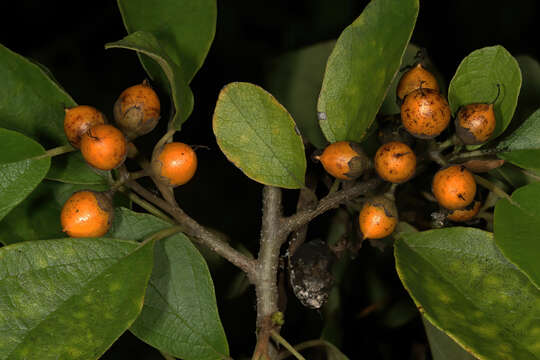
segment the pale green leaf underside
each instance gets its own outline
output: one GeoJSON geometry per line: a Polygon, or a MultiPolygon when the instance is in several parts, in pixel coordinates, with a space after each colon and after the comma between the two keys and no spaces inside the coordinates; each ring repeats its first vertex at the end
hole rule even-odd
{"type": "Polygon", "coordinates": [[[213,128],[219,146],[228,159],[244,172],[249,177],[263,184],[288,188],[298,188],[303,187],[306,168],[306,162],[302,140],[295,127],[294,121],[284,107],[270,94],[261,88],[253,84],[237,82],[229,84],[220,92],[213,118],[213,128]]]}

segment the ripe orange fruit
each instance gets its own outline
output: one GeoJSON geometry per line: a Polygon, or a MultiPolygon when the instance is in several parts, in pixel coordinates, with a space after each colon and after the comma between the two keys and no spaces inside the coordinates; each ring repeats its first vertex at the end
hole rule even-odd
{"type": "Polygon", "coordinates": [[[116,101],[113,109],[115,121],[118,126],[126,135],[129,139],[133,139],[137,137],[148,133],[154,129],[157,124],[160,117],[160,102],[156,93],[152,88],[146,79],[142,84],[132,86],[124,90],[116,101]]]}
{"type": "Polygon", "coordinates": [[[465,106],[464,106],[459,110],[455,120],[456,132],[458,136],[464,144],[471,145],[482,144],[488,140],[495,130],[496,124],[495,114],[493,108],[493,104],[470,104],[465,106]]]}
{"type": "Polygon", "coordinates": [[[409,146],[401,142],[393,141],[380,146],[375,155],[374,161],[375,169],[381,178],[392,183],[402,183],[410,179],[414,175],[416,167],[416,156],[409,146]]]}
{"type": "Polygon", "coordinates": [[[356,143],[345,141],[340,141],[328,145],[320,156],[315,156],[316,159],[320,160],[324,168],[328,173],[336,178],[344,180],[351,180],[360,176],[369,166],[369,160],[360,145],[356,143]]]}
{"type": "Polygon", "coordinates": [[[365,239],[379,239],[390,235],[394,230],[398,222],[398,213],[394,201],[391,200],[383,196],[376,196],[366,201],[362,208],[359,215],[359,221],[360,229],[365,239]]]}
{"type": "Polygon", "coordinates": [[[194,176],[197,168],[197,157],[195,152],[189,145],[179,142],[172,142],[165,145],[154,154],[151,164],[152,170],[155,176],[162,180],[168,185],[173,187],[185,184],[194,176]]]}
{"type": "Polygon", "coordinates": [[[102,112],[91,106],[85,105],[80,105],[74,107],[65,109],[64,126],[64,130],[67,138],[73,147],[80,148],[80,143],[82,135],[86,133],[91,128],[94,126],[106,123],[106,119],[102,112]]]}
{"type": "Polygon", "coordinates": [[[439,88],[437,81],[434,75],[423,67],[419,61],[415,66],[404,73],[400,79],[398,84],[396,93],[398,98],[402,100],[409,94],[413,91],[418,89],[421,87],[424,89],[432,89],[438,92],[439,88]]]}
{"type": "Polygon", "coordinates": [[[110,194],[88,190],[82,190],[75,193],[67,200],[62,209],[61,214],[61,221],[62,229],[69,237],[99,237],[104,235],[109,229],[112,223],[113,215],[113,208],[110,194]]]}
{"type": "Polygon", "coordinates": [[[438,171],[433,178],[432,187],[432,191],[439,204],[445,208],[451,210],[455,210],[462,209],[469,205],[474,199],[476,192],[476,182],[472,173],[466,169],[464,165],[453,165],[438,171]]]}
{"type": "Polygon", "coordinates": [[[451,211],[447,216],[448,219],[457,222],[465,222],[470,220],[474,218],[478,213],[480,209],[481,205],[481,201],[474,201],[473,203],[461,210],[455,210],[451,211]]]}
{"type": "Polygon", "coordinates": [[[410,134],[418,138],[425,139],[433,138],[439,135],[442,131],[446,129],[449,124],[451,116],[451,111],[447,101],[438,91],[430,89],[419,88],[406,96],[405,100],[401,106],[401,117],[403,125],[410,134]]]}
{"type": "Polygon", "coordinates": [[[103,170],[111,170],[121,165],[125,160],[127,153],[127,140],[123,133],[112,125],[105,124],[98,125],[88,130],[81,138],[81,152],[87,163],[95,168],[103,170]]]}

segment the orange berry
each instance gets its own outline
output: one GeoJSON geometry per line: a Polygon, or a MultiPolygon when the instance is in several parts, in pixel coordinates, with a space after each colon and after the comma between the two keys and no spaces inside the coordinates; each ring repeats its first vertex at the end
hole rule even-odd
{"type": "Polygon", "coordinates": [[[168,185],[173,187],[185,184],[194,176],[197,168],[197,157],[195,152],[189,145],[179,142],[172,142],[167,144],[157,151],[154,156],[151,164],[153,173],[168,185]]]}
{"type": "Polygon", "coordinates": [[[439,135],[442,131],[446,129],[449,124],[451,116],[451,111],[446,99],[435,90],[420,88],[412,92],[406,96],[405,100],[401,106],[401,117],[403,125],[410,134],[418,138],[425,139],[433,138],[439,135]]]}
{"type": "Polygon", "coordinates": [[[496,124],[495,114],[493,108],[493,104],[470,104],[465,106],[464,106],[459,110],[455,120],[456,132],[458,136],[465,145],[472,145],[481,144],[487,141],[494,132],[496,124]]]}
{"type": "Polygon", "coordinates": [[[95,168],[103,170],[111,170],[121,165],[125,160],[127,153],[127,141],[125,135],[119,130],[111,125],[106,124],[95,126],[89,130],[82,136],[81,143],[81,152],[87,163],[95,168]]]}
{"type": "Polygon", "coordinates": [[[67,200],[62,209],[61,214],[61,221],[62,229],[69,237],[99,237],[104,235],[109,229],[112,223],[113,215],[113,208],[110,194],[88,190],[82,190],[75,193],[67,200]]]}
{"type": "Polygon", "coordinates": [[[154,129],[157,124],[160,117],[160,102],[156,93],[152,88],[146,79],[142,84],[132,86],[124,90],[116,101],[113,110],[116,123],[123,131],[129,139],[133,139],[137,137],[148,133],[154,129]]]}
{"type": "Polygon", "coordinates": [[[106,117],[98,110],[92,106],[82,105],[81,105],[65,109],[64,126],[64,130],[67,138],[73,147],[80,148],[80,144],[81,138],[88,130],[94,126],[106,123],[106,117]]]}
{"type": "Polygon", "coordinates": [[[474,218],[478,213],[480,209],[481,205],[481,201],[475,201],[465,208],[461,210],[455,210],[451,211],[447,216],[448,219],[457,222],[465,222],[470,220],[474,218]]]}
{"type": "Polygon", "coordinates": [[[344,180],[351,180],[360,176],[369,166],[369,160],[362,149],[359,144],[346,141],[341,141],[328,145],[320,156],[315,156],[316,159],[320,160],[324,168],[328,173],[336,178],[344,180]]]}
{"type": "Polygon", "coordinates": [[[469,205],[474,199],[476,192],[476,183],[473,174],[462,165],[453,165],[440,170],[434,176],[432,184],[432,191],[439,204],[445,208],[451,210],[455,210],[462,209],[469,205]]]}
{"type": "Polygon", "coordinates": [[[394,230],[398,222],[398,213],[394,201],[391,200],[383,196],[377,196],[367,200],[359,214],[359,221],[360,229],[365,239],[379,239],[390,235],[394,230]]]}
{"type": "Polygon", "coordinates": [[[421,63],[417,63],[414,67],[405,72],[400,79],[397,88],[397,96],[401,101],[409,94],[415,90],[419,89],[421,87],[424,89],[432,89],[439,92],[439,87],[436,79],[434,75],[423,67],[421,63]]]}
{"type": "Polygon", "coordinates": [[[416,156],[409,146],[401,142],[393,141],[382,145],[376,153],[374,161],[375,169],[381,178],[392,183],[402,183],[410,179],[414,175],[416,167],[416,156]]]}

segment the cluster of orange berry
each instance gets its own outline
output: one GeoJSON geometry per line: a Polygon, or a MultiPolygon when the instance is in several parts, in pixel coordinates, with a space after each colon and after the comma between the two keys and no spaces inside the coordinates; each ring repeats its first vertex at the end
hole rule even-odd
{"type": "MultiPolygon", "coordinates": [[[[393,139],[382,144],[376,152],[372,164],[358,143],[344,141],[336,142],[326,147],[320,156],[316,156],[327,172],[338,179],[347,180],[354,180],[372,166],[380,178],[394,184],[400,184],[409,180],[415,175],[417,161],[415,153],[407,143],[393,139]]],[[[408,134],[419,139],[432,139],[438,136],[450,125],[451,111],[448,103],[444,96],[440,94],[438,84],[434,75],[423,67],[420,62],[403,74],[398,84],[396,95],[401,106],[400,112],[401,124],[408,134]]],[[[438,171],[432,180],[432,191],[439,205],[444,208],[448,219],[459,222],[471,220],[479,212],[481,203],[474,200],[476,193],[476,182],[473,174],[462,165],[449,165],[438,171]]],[[[392,194],[387,193],[370,198],[364,204],[359,215],[359,225],[364,238],[378,239],[390,235],[394,230],[398,222],[398,212],[392,194]]],[[[492,104],[472,104],[461,107],[455,118],[456,134],[462,144],[470,145],[485,143],[492,136],[496,123],[492,104]]]]}
{"type": "MultiPolygon", "coordinates": [[[[115,169],[121,166],[130,152],[136,153],[134,146],[130,141],[153,130],[159,121],[161,108],[159,98],[148,82],[132,86],[123,91],[115,102],[113,113],[116,126],[107,123],[105,115],[96,108],[86,105],[76,106],[65,110],[64,129],[67,138],[73,147],[79,149],[86,162],[93,168],[106,171],[115,169]]],[[[71,237],[98,237],[104,235],[110,228],[113,216],[112,191],[98,192],[91,190],[82,190],[75,193],[66,201],[61,212],[61,229],[71,237]]],[[[197,156],[189,145],[178,142],[171,142],[161,147],[154,152],[151,164],[151,176],[171,187],[185,184],[194,176],[197,166],[197,156]]]]}

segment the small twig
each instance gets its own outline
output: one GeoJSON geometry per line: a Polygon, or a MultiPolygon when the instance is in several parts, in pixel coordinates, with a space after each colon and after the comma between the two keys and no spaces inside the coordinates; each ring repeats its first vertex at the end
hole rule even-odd
{"type": "Polygon", "coordinates": [[[124,192],[128,197],[132,201],[147,211],[151,214],[169,223],[174,224],[175,222],[168,216],[156,207],[149,202],[141,198],[136,194],[124,188],[120,188],[120,191],[124,192]]]}
{"type": "Polygon", "coordinates": [[[496,195],[502,198],[503,198],[507,199],[510,203],[516,206],[520,206],[518,204],[514,202],[512,198],[506,192],[496,185],[491,182],[480,176],[475,174],[474,177],[477,183],[487,189],[491,191],[496,195]]]}
{"type": "Polygon", "coordinates": [[[284,346],[289,352],[299,360],[306,360],[298,351],[274,330],[271,330],[270,333],[273,339],[277,342],[284,346]]]}
{"type": "Polygon", "coordinates": [[[180,232],[184,231],[183,227],[179,226],[174,226],[167,228],[160,231],[154,234],[143,241],[141,242],[141,246],[146,244],[149,242],[153,241],[157,241],[168,237],[180,232]]]}
{"type": "Polygon", "coordinates": [[[175,360],[177,359],[169,355],[162,351],[160,351],[160,353],[163,357],[166,360],[175,360]]]}
{"type": "Polygon", "coordinates": [[[176,131],[176,129],[169,129],[163,136],[156,144],[153,151],[153,154],[159,149],[171,140],[176,131]]]}
{"type": "Polygon", "coordinates": [[[448,162],[459,162],[462,160],[468,159],[469,158],[485,156],[490,155],[495,155],[500,152],[500,150],[493,148],[491,149],[482,149],[466,152],[460,153],[456,155],[451,156],[448,160],[450,161],[448,162]]]}
{"type": "MultiPolygon", "coordinates": [[[[295,351],[301,351],[311,347],[328,347],[328,344],[323,340],[317,339],[315,340],[311,340],[300,343],[294,346],[295,351]]],[[[281,352],[278,357],[277,360],[283,360],[292,355],[291,354],[288,350],[288,349],[281,352]]]]}
{"type": "Polygon", "coordinates": [[[34,157],[35,160],[47,157],[52,157],[66,153],[72,152],[77,150],[71,145],[69,144],[57,147],[47,150],[44,154],[34,157]]]}
{"type": "Polygon", "coordinates": [[[521,172],[527,176],[528,176],[536,180],[539,180],[540,182],[540,175],[538,175],[524,169],[520,168],[521,172]]]}
{"type": "Polygon", "coordinates": [[[192,239],[207,247],[230,262],[244,271],[252,283],[256,275],[256,266],[255,261],[233,248],[227,243],[221,240],[211,232],[199,224],[185,213],[182,209],[174,207],[163,199],[153,194],[135,181],[129,180],[126,185],[149,202],[158,207],[173,217],[177,223],[184,227],[186,235],[192,239]]]}
{"type": "Polygon", "coordinates": [[[282,229],[288,233],[297,229],[306,224],[318,216],[331,209],[336,208],[340,205],[350,200],[375,190],[380,184],[381,180],[377,178],[373,178],[364,182],[361,182],[347,189],[341,190],[328,195],[319,201],[318,205],[313,209],[301,211],[284,219],[282,225],[282,229]]]}

